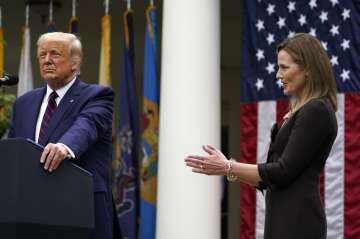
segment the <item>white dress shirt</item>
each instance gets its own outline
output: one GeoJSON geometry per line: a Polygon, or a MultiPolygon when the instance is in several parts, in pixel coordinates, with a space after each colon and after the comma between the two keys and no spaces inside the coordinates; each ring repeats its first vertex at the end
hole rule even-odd
{"type": "MultiPolygon", "coordinates": [[[[44,115],[47,107],[50,94],[54,91],[47,85],[46,93],[43,99],[38,117],[36,126],[35,137],[36,142],[38,142],[39,135],[42,121],[44,115]]],[[[56,90],[56,92],[58,96],[56,99],[56,101],[57,107],[64,96],[73,84],[74,84],[76,77],[74,79],[67,84],[61,88],[56,90]]],[[[65,146],[69,153],[70,153],[71,157],[75,158],[75,156],[71,149],[65,145],[63,144],[61,145],[65,146]]]]}

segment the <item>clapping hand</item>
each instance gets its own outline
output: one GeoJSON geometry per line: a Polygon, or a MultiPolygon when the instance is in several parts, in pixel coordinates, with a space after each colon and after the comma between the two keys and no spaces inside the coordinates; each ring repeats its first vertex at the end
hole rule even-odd
{"type": "Polygon", "coordinates": [[[210,145],[205,145],[201,147],[203,148],[203,149],[208,155],[204,156],[194,155],[190,155],[185,158],[185,162],[187,166],[191,167],[193,172],[209,175],[226,175],[229,161],[227,159],[221,151],[217,149],[210,145]]]}

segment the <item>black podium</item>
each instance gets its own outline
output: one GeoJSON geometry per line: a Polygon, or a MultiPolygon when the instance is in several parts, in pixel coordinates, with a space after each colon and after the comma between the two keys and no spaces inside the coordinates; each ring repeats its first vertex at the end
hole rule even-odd
{"type": "Polygon", "coordinates": [[[7,139],[0,141],[0,186],[1,190],[0,197],[0,238],[9,239],[23,239],[27,238],[46,239],[77,239],[88,238],[94,226],[94,215],[93,188],[92,175],[86,171],[68,161],[63,161],[58,169],[50,173],[44,170],[42,165],[39,160],[43,148],[29,140],[21,139],[7,139]]]}

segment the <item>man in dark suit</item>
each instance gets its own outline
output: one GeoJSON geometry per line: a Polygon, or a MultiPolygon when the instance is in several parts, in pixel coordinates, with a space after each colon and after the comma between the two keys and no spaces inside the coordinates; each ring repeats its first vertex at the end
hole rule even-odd
{"type": "Polygon", "coordinates": [[[44,169],[51,172],[57,169],[63,160],[69,160],[89,171],[93,174],[94,185],[95,217],[95,229],[92,234],[91,239],[108,239],[113,238],[113,212],[110,185],[110,168],[113,103],[114,93],[110,88],[86,84],[81,81],[79,75],[82,56],[82,48],[81,43],[74,34],[57,32],[41,34],[37,43],[38,49],[37,53],[39,62],[41,79],[46,82],[46,86],[31,91],[18,98],[13,105],[13,115],[9,137],[20,137],[32,139],[45,147],[39,161],[44,165],[44,169]]]}

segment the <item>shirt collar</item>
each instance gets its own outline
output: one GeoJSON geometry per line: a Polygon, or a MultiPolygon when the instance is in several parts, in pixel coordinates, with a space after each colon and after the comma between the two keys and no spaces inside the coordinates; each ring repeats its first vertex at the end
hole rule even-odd
{"type": "MultiPolygon", "coordinates": [[[[76,79],[76,77],[75,76],[73,80],[72,80],[64,86],[63,87],[56,90],[56,93],[58,94],[58,98],[60,100],[56,102],[60,102],[60,101],[65,95],[70,88],[74,83],[76,79]]],[[[50,88],[48,84],[47,86],[46,95],[45,94],[45,99],[48,99],[51,93],[52,91],[53,93],[53,89],[50,88]]]]}

